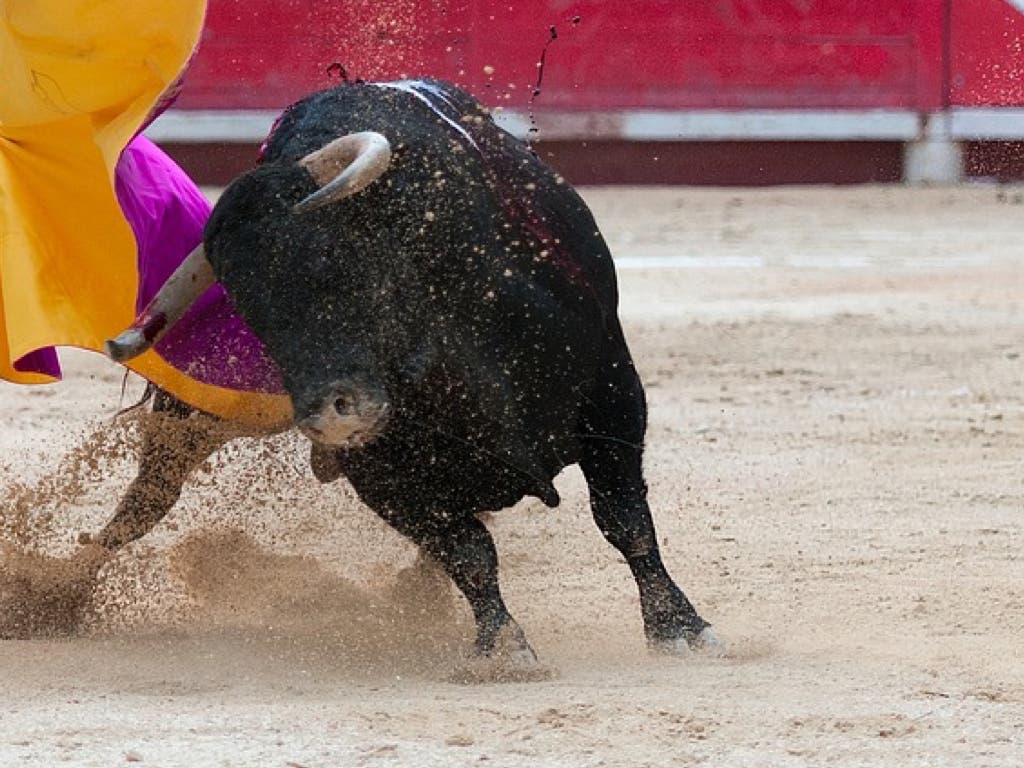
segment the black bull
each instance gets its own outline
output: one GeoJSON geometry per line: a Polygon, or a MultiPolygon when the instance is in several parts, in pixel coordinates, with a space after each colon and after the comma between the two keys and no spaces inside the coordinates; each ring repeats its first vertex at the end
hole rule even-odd
{"type": "MultiPolygon", "coordinates": [[[[639,588],[646,637],[651,645],[682,650],[710,642],[708,626],[670,577],[661,561],[641,467],[646,418],[644,394],[617,317],[617,285],[611,255],[584,201],[524,144],[496,126],[479,102],[451,85],[430,81],[348,84],[310,96],[288,109],[269,139],[263,163],[228,186],[213,211],[205,232],[205,256],[236,307],[277,363],[294,408],[296,423],[313,440],[313,470],[322,481],[345,475],[365,503],[441,565],[468,600],[476,617],[478,654],[533,654],[499,594],[496,547],[477,513],[508,507],[529,494],[554,507],[560,501],[551,480],[566,466],[579,463],[588,485],[594,518],[603,534],[627,561],[639,588]],[[317,154],[338,137],[371,132],[389,149],[369,178],[323,200],[324,176],[344,172],[354,153],[349,146],[340,165],[317,154]]],[[[150,529],[177,500],[184,477],[225,439],[209,419],[188,419],[189,409],[162,393],[154,408],[186,421],[188,451],[170,451],[158,431],[148,437],[138,476],[114,517],[90,545],[95,564],[150,529]]]]}

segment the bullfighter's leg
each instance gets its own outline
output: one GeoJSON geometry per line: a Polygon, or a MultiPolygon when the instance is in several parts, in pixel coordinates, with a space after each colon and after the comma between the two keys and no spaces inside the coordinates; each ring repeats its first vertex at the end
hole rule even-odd
{"type": "Polygon", "coordinates": [[[643,441],[646,428],[646,408],[643,389],[628,353],[605,368],[609,375],[590,394],[581,425],[584,438],[584,452],[580,465],[587,480],[594,519],[604,536],[625,558],[638,585],[645,631],[648,642],[654,648],[672,650],[710,646],[716,642],[710,628],[668,573],[662,561],[647,497],[647,486],[642,474],[643,441]]]}

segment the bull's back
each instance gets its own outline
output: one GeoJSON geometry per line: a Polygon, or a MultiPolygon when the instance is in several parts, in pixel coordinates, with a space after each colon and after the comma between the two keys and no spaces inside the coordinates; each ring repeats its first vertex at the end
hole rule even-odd
{"type": "Polygon", "coordinates": [[[286,109],[266,144],[265,160],[293,162],[344,134],[373,129],[388,137],[396,151],[389,185],[399,194],[366,194],[369,207],[379,210],[382,203],[393,219],[408,219],[418,224],[427,216],[435,231],[445,232],[445,217],[450,218],[447,241],[458,244],[467,215],[486,222],[489,217],[518,229],[518,236],[510,239],[531,257],[541,253],[555,269],[529,269],[531,278],[561,293],[579,288],[597,300],[605,313],[614,314],[617,303],[616,281],[611,256],[587,205],[569,183],[535,154],[530,146],[494,124],[487,109],[467,92],[447,82],[428,80],[381,83],[347,83],[313,95],[286,109]]]}

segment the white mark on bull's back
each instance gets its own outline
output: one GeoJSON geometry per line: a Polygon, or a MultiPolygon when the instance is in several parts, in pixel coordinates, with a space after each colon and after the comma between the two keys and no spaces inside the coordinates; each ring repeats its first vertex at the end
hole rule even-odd
{"type": "Polygon", "coordinates": [[[378,87],[395,89],[411,94],[425,104],[476,149],[479,151],[479,147],[467,131],[448,115],[432,101],[430,97],[435,97],[454,109],[455,107],[441,88],[429,83],[418,80],[399,80],[399,81],[376,83],[378,87]]]}

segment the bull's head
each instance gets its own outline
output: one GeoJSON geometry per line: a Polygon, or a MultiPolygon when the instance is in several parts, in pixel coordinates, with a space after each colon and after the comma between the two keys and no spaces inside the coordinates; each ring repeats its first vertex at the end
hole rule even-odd
{"type": "MultiPolygon", "coordinates": [[[[356,446],[372,437],[387,416],[388,408],[387,396],[379,384],[363,376],[345,374],[299,393],[290,388],[298,426],[314,441],[331,446],[356,446]]],[[[301,215],[359,193],[385,172],[391,160],[391,146],[383,135],[371,131],[343,136],[297,161],[317,183],[317,189],[292,206],[292,213],[301,215]]],[[[106,352],[115,361],[124,362],[142,354],[160,340],[217,279],[214,271],[201,244],[184,260],[130,327],[106,344],[106,352]]]]}

